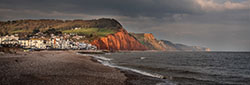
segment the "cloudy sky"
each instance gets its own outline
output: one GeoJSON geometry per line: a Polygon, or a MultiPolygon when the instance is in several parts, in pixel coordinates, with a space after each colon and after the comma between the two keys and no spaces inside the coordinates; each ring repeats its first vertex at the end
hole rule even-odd
{"type": "Polygon", "coordinates": [[[189,45],[193,45],[204,46],[212,49],[218,51],[250,51],[250,0],[0,0],[0,21],[23,19],[93,19],[106,17],[107,18],[114,18],[121,22],[126,29],[130,32],[141,32],[152,33],[159,39],[164,39],[169,40],[173,42],[182,43],[189,45]]]}

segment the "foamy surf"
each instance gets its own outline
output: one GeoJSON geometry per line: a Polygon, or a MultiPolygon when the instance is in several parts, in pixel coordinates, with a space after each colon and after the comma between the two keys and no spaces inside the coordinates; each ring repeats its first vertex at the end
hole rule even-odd
{"type": "MultiPolygon", "coordinates": [[[[150,73],[143,71],[135,69],[122,66],[115,65],[115,64],[111,62],[112,59],[104,57],[99,55],[87,54],[83,54],[77,53],[77,54],[85,56],[91,56],[97,60],[99,62],[105,66],[110,66],[108,67],[116,68],[124,70],[126,70],[138,73],[143,75],[152,77],[157,78],[164,79],[164,76],[157,74],[150,73]]],[[[167,80],[166,79],[164,83],[158,83],[155,85],[177,85],[167,80]]]]}

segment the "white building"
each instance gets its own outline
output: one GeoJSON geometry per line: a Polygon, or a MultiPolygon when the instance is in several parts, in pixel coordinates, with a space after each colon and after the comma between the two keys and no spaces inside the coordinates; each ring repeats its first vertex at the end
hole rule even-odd
{"type": "Polygon", "coordinates": [[[11,45],[19,44],[18,40],[13,39],[11,40],[6,40],[8,39],[4,40],[0,43],[5,44],[13,44],[11,45]]]}
{"type": "Polygon", "coordinates": [[[0,44],[10,44],[15,45],[13,44],[18,44],[18,39],[20,38],[13,35],[9,36],[10,35],[8,35],[0,37],[0,44]]]}
{"type": "Polygon", "coordinates": [[[13,35],[9,36],[10,35],[5,35],[7,36],[2,36],[0,39],[0,43],[3,44],[16,44],[17,42],[16,41],[20,38],[13,35]]]}
{"type": "Polygon", "coordinates": [[[29,44],[30,40],[24,39],[20,40],[18,40],[20,45],[25,48],[30,48],[30,42],[29,44]]]}
{"type": "MultiPolygon", "coordinates": [[[[97,49],[96,46],[82,42],[75,42],[68,39],[64,37],[54,36],[49,39],[43,38],[45,37],[41,38],[24,39],[20,39],[19,41],[19,37],[17,37],[13,35],[9,36],[8,35],[6,36],[0,37],[0,43],[2,44],[6,44],[19,45],[23,47],[24,48],[42,49],[53,49],[51,48],[56,49],[77,49],[84,50],[82,49],[89,50],[93,50],[97,49]]],[[[83,36],[76,36],[73,38],[80,38],[83,36]]]]}
{"type": "Polygon", "coordinates": [[[28,41],[28,45],[30,45],[27,47],[31,48],[44,49],[46,49],[46,41],[42,39],[31,39],[28,41]]]}

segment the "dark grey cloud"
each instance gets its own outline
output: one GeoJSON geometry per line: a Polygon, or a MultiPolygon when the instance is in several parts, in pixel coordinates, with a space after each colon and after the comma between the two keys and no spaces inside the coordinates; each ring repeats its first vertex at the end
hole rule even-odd
{"type": "Polygon", "coordinates": [[[21,10],[25,9],[34,10],[38,10],[46,12],[53,11],[65,12],[72,13],[81,13],[99,15],[114,15],[135,16],[140,16],[159,17],[163,17],[170,14],[174,14],[176,13],[181,14],[186,13],[191,14],[197,12],[198,9],[199,11],[199,6],[191,0],[1,0],[0,3],[1,1],[0,7],[3,8],[9,8],[21,10]]]}
{"type": "Polygon", "coordinates": [[[142,32],[153,33],[157,38],[162,39],[166,39],[175,42],[182,43],[190,45],[197,45],[209,47],[213,50],[245,50],[250,51],[250,27],[250,10],[249,3],[250,5],[250,0],[0,0],[0,20],[28,19],[42,19],[46,18],[61,19],[90,19],[106,17],[118,19],[128,31],[133,32],[142,32]]]}
{"type": "Polygon", "coordinates": [[[194,45],[205,46],[210,48],[213,50],[222,51],[249,51],[250,49],[250,33],[249,35],[250,29],[250,9],[246,9],[242,10],[230,10],[218,12],[211,12],[199,15],[189,15],[191,14],[183,15],[176,14],[170,17],[173,17],[161,20],[152,18],[146,18],[138,19],[138,18],[130,20],[124,21],[126,23],[122,23],[127,27],[129,31],[146,32],[155,34],[157,38],[162,39],[166,39],[174,42],[183,43],[190,45],[194,45]],[[142,24],[137,24],[139,23],[144,23],[142,24]]]}

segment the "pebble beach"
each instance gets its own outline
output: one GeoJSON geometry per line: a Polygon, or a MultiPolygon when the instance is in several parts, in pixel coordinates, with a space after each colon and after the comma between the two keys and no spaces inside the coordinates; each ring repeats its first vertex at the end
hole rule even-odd
{"type": "Polygon", "coordinates": [[[148,84],[146,85],[151,85],[155,84],[161,81],[154,78],[142,75],[129,71],[122,70],[105,66],[97,62],[93,57],[87,56],[77,55],[77,51],[35,51],[31,52],[19,52],[15,54],[0,54],[0,84],[3,85],[143,85],[148,84]]]}

